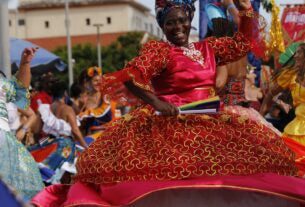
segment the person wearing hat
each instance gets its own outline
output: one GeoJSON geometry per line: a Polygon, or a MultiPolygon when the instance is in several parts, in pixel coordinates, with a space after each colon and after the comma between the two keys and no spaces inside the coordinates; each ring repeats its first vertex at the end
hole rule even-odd
{"type": "Polygon", "coordinates": [[[156,5],[157,20],[167,39],[166,41],[150,41],[144,45],[139,55],[127,64],[125,68],[117,72],[104,75],[101,84],[101,92],[111,94],[113,83],[120,81],[125,83],[132,92],[143,100],[145,104],[119,119],[106,125],[102,134],[80,156],[77,162],[77,173],[71,186],[50,186],[31,201],[38,206],[186,206],[226,206],[229,202],[231,206],[265,206],[271,203],[275,206],[281,206],[289,201],[276,197],[270,201],[268,196],[240,192],[235,190],[250,190],[285,196],[305,199],[305,181],[291,177],[296,174],[294,155],[280,138],[279,134],[256,112],[241,107],[229,108],[215,114],[179,114],[178,106],[215,97],[216,65],[222,65],[245,56],[252,46],[249,39],[252,32],[244,29],[246,24],[248,30],[251,25],[253,13],[249,0],[240,0],[240,13],[231,0],[224,0],[225,6],[235,15],[241,15],[240,31],[232,37],[217,38],[213,37],[194,43],[188,42],[194,10],[194,0],[157,0],[156,5]],[[223,188],[231,188],[231,191],[209,191],[205,188],[217,189],[223,188]]]}

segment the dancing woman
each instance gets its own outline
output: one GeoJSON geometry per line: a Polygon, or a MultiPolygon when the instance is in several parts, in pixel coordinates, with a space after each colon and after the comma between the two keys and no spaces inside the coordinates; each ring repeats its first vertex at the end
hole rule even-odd
{"type": "Polygon", "coordinates": [[[86,134],[92,133],[92,129],[97,128],[111,120],[114,114],[112,113],[110,101],[107,101],[105,97],[103,97],[99,89],[101,79],[102,75],[102,69],[97,67],[91,67],[83,71],[80,75],[79,82],[83,88],[83,92],[86,97],[86,101],[83,105],[78,115],[78,119],[82,122],[82,124],[85,128],[86,134]]]}

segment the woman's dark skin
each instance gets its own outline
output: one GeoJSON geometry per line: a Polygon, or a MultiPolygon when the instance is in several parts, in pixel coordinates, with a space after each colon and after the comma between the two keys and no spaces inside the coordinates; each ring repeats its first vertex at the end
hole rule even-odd
{"type": "Polygon", "coordinates": [[[165,35],[166,36],[168,41],[177,46],[182,46],[187,47],[189,43],[188,41],[191,27],[191,24],[190,19],[182,9],[178,8],[173,8],[168,14],[164,22],[163,28],[162,28],[165,35]]]}
{"type": "MultiPolygon", "coordinates": [[[[188,46],[188,42],[191,26],[190,18],[186,14],[184,11],[179,8],[175,8],[170,11],[165,19],[163,27],[163,31],[169,41],[173,44],[177,46],[188,46]]],[[[156,96],[152,92],[145,91],[140,88],[136,86],[131,82],[124,83],[128,89],[134,94],[140,98],[145,102],[153,106],[155,110],[160,112],[164,115],[172,116],[180,114],[177,107],[169,103],[162,101],[156,96]]]]}
{"type": "MultiPolygon", "coordinates": [[[[162,29],[168,41],[177,46],[180,47],[182,46],[187,47],[189,43],[188,41],[191,27],[191,23],[190,18],[181,8],[178,7],[173,9],[169,12],[165,18],[164,23],[162,29]]],[[[126,87],[135,95],[140,98],[148,104],[150,104],[155,110],[160,112],[164,115],[169,116],[174,116],[179,114],[179,111],[177,107],[169,103],[162,101],[156,96],[152,93],[144,90],[136,86],[130,81],[125,83],[126,87]]],[[[252,6],[249,0],[240,0],[243,8],[248,8],[252,6]]],[[[230,13],[233,15],[238,14],[238,10],[235,8],[230,8],[230,13]]],[[[233,3],[233,0],[224,0],[223,2],[224,6],[228,6],[229,4],[233,3]]]]}

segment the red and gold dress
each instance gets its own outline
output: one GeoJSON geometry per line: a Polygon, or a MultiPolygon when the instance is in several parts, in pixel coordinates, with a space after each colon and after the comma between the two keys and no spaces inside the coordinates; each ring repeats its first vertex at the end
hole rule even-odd
{"type": "MultiPolygon", "coordinates": [[[[262,121],[255,117],[252,111],[241,108],[229,108],[218,114],[212,115],[195,115],[161,116],[156,115],[152,107],[148,105],[144,105],[107,126],[107,130],[82,154],[77,163],[78,173],[74,180],[78,181],[99,184],[111,184],[121,182],[140,180],[167,180],[191,178],[201,176],[224,175],[246,175],[265,172],[272,172],[284,175],[294,175],[295,169],[293,162],[293,154],[279,138],[278,134],[262,121]]],[[[233,39],[226,38],[216,41],[209,40],[193,44],[193,47],[204,55],[204,62],[199,62],[185,55],[184,50],[164,42],[153,41],[144,46],[140,56],[131,61],[125,69],[115,74],[107,75],[102,84],[107,85],[123,77],[129,78],[138,86],[146,90],[152,91],[162,100],[173,104],[177,106],[214,96],[216,59],[220,57],[223,62],[234,60],[247,52],[249,47],[245,44],[246,40],[239,40],[237,44],[233,39]],[[230,43],[233,50],[240,50],[232,55],[232,51],[220,50],[230,43]]],[[[238,33],[234,38],[244,38],[238,33]]]]}
{"type": "MultiPolygon", "coordinates": [[[[100,206],[124,206],[132,204],[151,193],[168,189],[191,188],[225,188],[259,192],[275,195],[299,201],[305,201],[305,182],[293,177],[296,173],[296,168],[294,164],[294,155],[284,143],[279,133],[264,121],[256,111],[239,107],[228,107],[218,114],[208,115],[204,114],[198,115],[158,116],[150,105],[144,105],[134,111],[107,125],[107,129],[103,133],[79,158],[77,164],[77,173],[72,186],[51,186],[32,200],[38,206],[56,205],[63,206],[95,205],[100,206]]],[[[176,47],[167,42],[151,41],[144,46],[139,56],[132,60],[123,70],[104,76],[103,83],[103,90],[117,81],[132,81],[136,85],[157,95],[160,99],[178,106],[198,100],[204,99],[215,95],[216,64],[225,64],[244,56],[251,46],[242,34],[238,33],[232,38],[211,38],[201,42],[190,44],[188,48],[176,47]]],[[[153,202],[152,206],[160,206],[153,202]]]]}

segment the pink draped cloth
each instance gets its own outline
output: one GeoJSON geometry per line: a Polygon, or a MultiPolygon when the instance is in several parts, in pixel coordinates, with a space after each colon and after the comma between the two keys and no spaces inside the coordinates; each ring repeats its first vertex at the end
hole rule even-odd
{"type": "Polygon", "coordinates": [[[47,188],[35,197],[31,203],[41,206],[55,207],[84,205],[105,206],[125,206],[145,197],[154,192],[172,189],[188,189],[192,188],[199,189],[212,189],[223,188],[227,189],[257,192],[281,197],[281,198],[293,200],[305,204],[305,180],[293,177],[283,176],[269,173],[244,176],[212,176],[196,178],[184,180],[160,181],[143,181],[125,182],[112,185],[99,185],[87,184],[79,182],[71,186],[67,185],[54,185],[47,188]]]}

